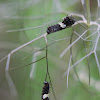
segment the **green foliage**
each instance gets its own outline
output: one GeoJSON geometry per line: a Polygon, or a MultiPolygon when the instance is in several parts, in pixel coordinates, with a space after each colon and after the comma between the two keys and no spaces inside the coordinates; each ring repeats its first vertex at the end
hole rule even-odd
{"type": "MultiPolygon", "coordinates": [[[[93,13],[95,13],[99,8],[95,1],[92,5],[93,0],[91,0],[91,3],[87,1],[82,6],[81,1],[77,0],[20,0],[12,0],[10,1],[0,1],[1,5],[0,16],[1,16],[0,21],[1,24],[0,29],[0,68],[0,97],[3,100],[40,100],[43,86],[43,82],[45,81],[45,77],[47,72],[47,66],[45,58],[32,64],[29,64],[45,56],[46,54],[45,46],[46,46],[45,40],[46,39],[42,38],[38,40],[11,54],[10,62],[8,71],[5,71],[7,61],[7,57],[9,53],[13,50],[26,43],[36,38],[45,33],[48,26],[56,24],[62,21],[61,19],[68,15],[72,14],[75,18],[77,20],[75,25],[71,27],[61,31],[52,34],[47,36],[48,44],[48,59],[49,71],[52,83],[57,100],[85,100],[83,99],[99,100],[100,98],[99,93],[100,89],[98,84],[100,83],[99,70],[98,66],[100,54],[99,53],[100,48],[99,44],[100,40],[97,41],[98,37],[98,33],[100,29],[97,29],[100,23],[100,19],[98,15],[92,17],[93,13]],[[62,58],[59,57],[65,48],[66,48],[72,44],[70,42],[74,43],[82,34],[83,36],[66,52],[62,58]],[[66,71],[68,76],[68,70],[70,68],[69,79],[69,86],[67,89],[67,79],[65,73],[66,71]],[[71,57],[70,50],[72,49],[72,57],[73,63],[69,61],[71,57]],[[97,9],[90,12],[90,8],[94,8],[94,4],[97,9]],[[88,42],[86,38],[91,35],[92,34],[94,35],[88,38],[88,42]],[[85,35],[83,35],[84,33],[87,29],[88,30],[85,35]],[[97,24],[92,25],[92,22],[94,22],[97,24]],[[73,32],[72,41],[71,40],[71,36],[73,32]],[[69,62],[72,67],[69,68],[69,62]],[[86,18],[86,20],[83,20],[82,17],[86,18]],[[81,61],[84,56],[85,59],[81,61]],[[98,59],[96,59],[96,52],[97,56],[98,59]],[[90,86],[89,83],[89,77],[90,79],[90,86]],[[87,56],[90,52],[91,54],[87,56]],[[82,27],[85,26],[86,28],[82,27]],[[2,58],[5,57],[5,59],[2,58]],[[97,47],[96,45],[97,42],[97,47]],[[32,71],[33,69],[33,74],[32,71]],[[32,76],[31,75],[32,72],[32,76]]],[[[52,90],[50,87],[50,100],[54,100],[54,95],[52,90]]],[[[49,81],[51,80],[47,79],[49,83],[49,81]]]]}

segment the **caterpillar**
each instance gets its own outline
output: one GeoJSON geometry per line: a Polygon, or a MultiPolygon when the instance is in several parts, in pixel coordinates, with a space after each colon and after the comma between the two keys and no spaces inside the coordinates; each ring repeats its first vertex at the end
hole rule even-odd
{"type": "Polygon", "coordinates": [[[75,23],[75,19],[71,16],[66,16],[66,18],[64,18],[64,20],[58,24],[51,26],[48,27],[46,31],[48,35],[49,34],[50,34],[64,29],[68,27],[70,27],[75,23]]]}
{"type": "Polygon", "coordinates": [[[46,81],[44,81],[44,86],[42,92],[42,100],[49,100],[49,89],[50,87],[48,82],[46,81]]]}

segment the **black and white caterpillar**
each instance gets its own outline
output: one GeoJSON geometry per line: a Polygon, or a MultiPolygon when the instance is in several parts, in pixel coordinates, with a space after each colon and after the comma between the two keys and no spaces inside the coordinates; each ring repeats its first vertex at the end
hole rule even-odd
{"type": "Polygon", "coordinates": [[[64,20],[58,24],[51,26],[48,27],[46,31],[47,33],[48,34],[56,32],[64,29],[70,27],[75,23],[75,19],[71,16],[66,16],[66,18],[64,18],[64,20]]]}
{"type": "Polygon", "coordinates": [[[46,81],[45,80],[44,85],[42,92],[42,100],[49,100],[49,89],[50,87],[48,82],[46,81]]]}

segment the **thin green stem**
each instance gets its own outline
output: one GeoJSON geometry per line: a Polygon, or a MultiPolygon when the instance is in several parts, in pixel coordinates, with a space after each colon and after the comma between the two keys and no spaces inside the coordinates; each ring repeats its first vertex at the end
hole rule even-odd
{"type": "Polygon", "coordinates": [[[48,58],[47,54],[48,50],[47,47],[47,43],[46,46],[46,61],[47,67],[47,71],[45,79],[45,82],[47,80],[48,70],[48,58]]]}
{"type": "Polygon", "coordinates": [[[46,59],[47,69],[46,78],[45,76],[45,81],[47,81],[47,77],[48,75],[51,86],[52,90],[55,100],[57,100],[55,94],[51,80],[51,79],[48,68],[48,47],[46,42],[46,59]]]}
{"type": "Polygon", "coordinates": [[[90,22],[90,0],[86,0],[86,4],[87,12],[87,23],[89,26],[90,22]]]}
{"type": "MultiPolygon", "coordinates": [[[[90,29],[90,22],[91,21],[90,17],[91,19],[90,14],[90,0],[86,0],[86,4],[87,16],[87,29],[90,29]]],[[[86,48],[87,48],[91,45],[90,44],[88,41],[86,44],[86,48]]],[[[89,30],[87,33],[87,38],[91,33],[89,30]]],[[[89,52],[87,49],[87,54],[89,52]]]]}
{"type": "Polygon", "coordinates": [[[47,57],[45,56],[37,60],[25,65],[12,68],[8,69],[11,70],[12,70],[20,68],[26,67],[33,64],[34,63],[35,63],[47,57]]]}
{"type": "MultiPolygon", "coordinates": [[[[90,23],[90,0],[86,0],[86,6],[87,10],[86,8],[87,12],[87,28],[90,29],[90,25],[89,27],[90,23]]],[[[85,42],[83,40],[84,47],[86,48],[85,51],[87,55],[89,51],[87,49],[90,45],[90,43],[88,41],[85,45],[85,42]]],[[[89,72],[89,86],[90,84],[90,70],[89,57],[87,57],[88,68],[89,72]]],[[[91,33],[89,30],[87,33],[87,35],[88,37],[91,33]]]]}

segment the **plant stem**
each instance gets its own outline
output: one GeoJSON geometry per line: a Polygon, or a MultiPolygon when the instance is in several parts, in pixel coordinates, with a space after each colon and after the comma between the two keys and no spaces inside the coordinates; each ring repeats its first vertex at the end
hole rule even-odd
{"type": "MultiPolygon", "coordinates": [[[[90,29],[90,0],[86,0],[86,6],[87,18],[87,29],[90,29]]],[[[91,33],[89,30],[87,33],[87,38],[91,33]]],[[[88,45],[86,47],[88,48],[90,45],[90,43],[89,42],[85,43],[88,45]]]]}
{"type": "Polygon", "coordinates": [[[86,0],[86,4],[87,12],[87,23],[89,26],[90,22],[90,0],[86,0]]]}

